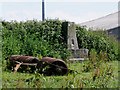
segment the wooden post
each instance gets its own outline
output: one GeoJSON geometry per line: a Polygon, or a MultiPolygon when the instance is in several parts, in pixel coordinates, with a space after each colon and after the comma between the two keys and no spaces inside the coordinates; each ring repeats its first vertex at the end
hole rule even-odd
{"type": "Polygon", "coordinates": [[[22,63],[18,63],[20,64],[16,64],[16,67],[14,67],[14,72],[18,72],[17,71],[22,63]]]}

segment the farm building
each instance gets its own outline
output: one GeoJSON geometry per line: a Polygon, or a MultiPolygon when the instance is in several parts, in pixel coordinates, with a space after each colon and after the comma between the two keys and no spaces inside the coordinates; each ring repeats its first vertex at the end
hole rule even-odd
{"type": "Polygon", "coordinates": [[[79,24],[82,26],[86,26],[88,28],[92,28],[93,30],[97,30],[102,29],[107,31],[108,33],[108,35],[112,35],[116,36],[119,41],[120,41],[120,26],[119,21],[120,23],[119,19],[120,11],[113,13],[103,17],[97,19],[82,23],[79,24]]]}

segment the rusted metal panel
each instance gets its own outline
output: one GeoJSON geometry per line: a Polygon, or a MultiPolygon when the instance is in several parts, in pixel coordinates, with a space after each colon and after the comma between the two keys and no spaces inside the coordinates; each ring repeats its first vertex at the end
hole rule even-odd
{"type": "Polygon", "coordinates": [[[36,70],[37,68],[39,72],[40,70],[40,73],[47,75],[62,75],[67,74],[68,70],[67,66],[63,60],[59,59],[57,59],[49,57],[43,57],[40,61],[38,58],[30,56],[17,55],[13,55],[9,58],[12,68],[14,69],[14,73],[15,72],[18,70],[21,65],[24,66],[32,66],[30,65],[35,66],[36,70]]]}
{"type": "Polygon", "coordinates": [[[52,74],[57,75],[62,75],[67,74],[68,70],[68,68],[64,61],[60,59],[57,59],[49,57],[43,57],[39,63],[38,63],[37,67],[40,68],[41,72],[41,73],[45,73],[47,75],[54,75],[52,74]],[[49,65],[49,69],[48,67],[49,65]],[[46,69],[46,67],[47,67],[47,68],[46,69]],[[42,71],[43,70],[45,71],[42,71]]]}
{"type": "Polygon", "coordinates": [[[56,61],[61,61],[59,62],[65,63],[63,60],[54,58],[48,57],[44,57],[40,60],[44,62],[52,63],[56,61]]]}
{"type": "Polygon", "coordinates": [[[38,62],[39,62],[39,59],[35,57],[30,56],[18,55],[13,55],[9,57],[9,61],[10,63],[8,65],[8,69],[10,69],[14,71],[15,73],[19,68],[20,66],[21,68],[19,69],[26,70],[27,70],[28,66],[29,66],[30,69],[31,67],[31,71],[34,72],[35,68],[36,67],[38,62]],[[23,66],[21,66],[21,65],[22,65],[23,66]]]}
{"type": "Polygon", "coordinates": [[[38,63],[39,59],[35,57],[29,56],[17,55],[13,55],[10,57],[10,61],[12,62],[19,61],[17,62],[30,63],[38,63]]]}

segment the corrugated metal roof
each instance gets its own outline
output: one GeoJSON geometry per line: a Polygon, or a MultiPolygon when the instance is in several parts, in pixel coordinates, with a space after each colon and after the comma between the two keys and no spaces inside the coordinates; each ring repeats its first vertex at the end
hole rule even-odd
{"type": "Polygon", "coordinates": [[[118,23],[118,17],[119,15],[117,14],[120,14],[120,10],[119,12],[116,12],[103,17],[90,21],[79,24],[82,26],[87,26],[89,28],[93,28],[93,30],[98,29],[106,29],[107,30],[118,27],[119,26],[120,26],[118,23]]]}

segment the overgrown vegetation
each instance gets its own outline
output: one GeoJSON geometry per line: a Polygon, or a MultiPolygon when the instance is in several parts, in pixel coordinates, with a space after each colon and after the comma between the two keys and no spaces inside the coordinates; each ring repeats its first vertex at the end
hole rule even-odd
{"type": "Polygon", "coordinates": [[[62,21],[56,20],[47,20],[43,22],[35,20],[31,20],[33,21],[20,22],[12,21],[10,22],[2,21],[2,40],[3,38],[2,47],[2,51],[3,73],[2,78],[3,76],[3,82],[2,84],[3,88],[118,88],[118,64],[120,53],[118,53],[118,42],[114,39],[108,36],[102,31],[94,31],[94,32],[90,30],[87,31],[85,27],[83,27],[77,26],[76,30],[77,32],[77,36],[79,47],[80,48],[85,48],[89,49],[89,60],[81,63],[66,63],[68,64],[68,68],[75,70],[76,72],[63,76],[43,76],[42,74],[36,73],[30,74],[26,72],[24,73],[19,73],[21,72],[14,73],[10,71],[5,69],[6,67],[5,59],[9,56],[15,54],[30,55],[35,56],[41,58],[44,56],[48,56],[52,57],[61,58],[65,61],[69,55],[69,51],[64,47],[66,47],[64,43],[65,42],[62,42],[63,39],[61,33],[62,21]]]}
{"type": "Polygon", "coordinates": [[[33,74],[26,73],[22,73],[18,72],[14,73],[10,71],[4,71],[2,75],[2,87],[5,88],[118,88],[118,80],[119,82],[118,73],[118,63],[117,61],[114,61],[110,62],[106,62],[105,64],[103,63],[99,69],[94,69],[89,72],[85,72],[83,71],[83,67],[86,62],[80,63],[72,63],[68,64],[69,68],[78,71],[67,75],[61,76],[45,76],[41,74],[37,73],[33,74]],[[80,73],[77,73],[78,72],[80,73]]]}
{"type": "Polygon", "coordinates": [[[118,45],[118,41],[114,38],[116,37],[109,36],[108,37],[107,32],[101,30],[95,31],[89,30],[87,31],[85,27],[77,27],[77,33],[78,43],[80,48],[87,48],[91,51],[93,49],[95,50],[98,55],[101,51],[106,53],[108,57],[108,60],[118,60],[118,50],[119,46],[118,45]]]}
{"type": "MultiPolygon", "coordinates": [[[[62,41],[63,39],[61,33],[62,21],[56,20],[47,20],[43,22],[35,20],[31,20],[33,21],[20,22],[14,21],[10,22],[2,21],[3,29],[2,28],[3,34],[2,32],[3,42],[3,56],[4,58],[10,55],[15,54],[20,54],[38,56],[49,56],[58,58],[67,59],[67,58],[69,54],[68,50],[65,47],[64,41],[63,43],[62,41]]],[[[87,31],[85,27],[83,27],[77,26],[77,36],[78,40],[79,48],[88,48],[89,50],[94,49],[98,52],[96,53],[100,53],[100,51],[103,51],[107,53],[108,57],[110,60],[114,60],[118,59],[118,42],[109,37],[104,33],[99,31],[100,32],[87,31]]]]}
{"type": "Polygon", "coordinates": [[[7,22],[3,21],[2,23],[3,27],[3,35],[2,33],[3,39],[3,56],[4,58],[10,55],[15,54],[31,55],[36,56],[49,56],[59,58],[66,59],[67,55],[68,55],[67,50],[68,49],[64,48],[64,44],[62,43],[61,30],[61,24],[62,22],[58,20],[47,20],[44,22],[33,20],[34,21],[19,22],[19,23],[15,21],[11,22],[7,22]]]}

